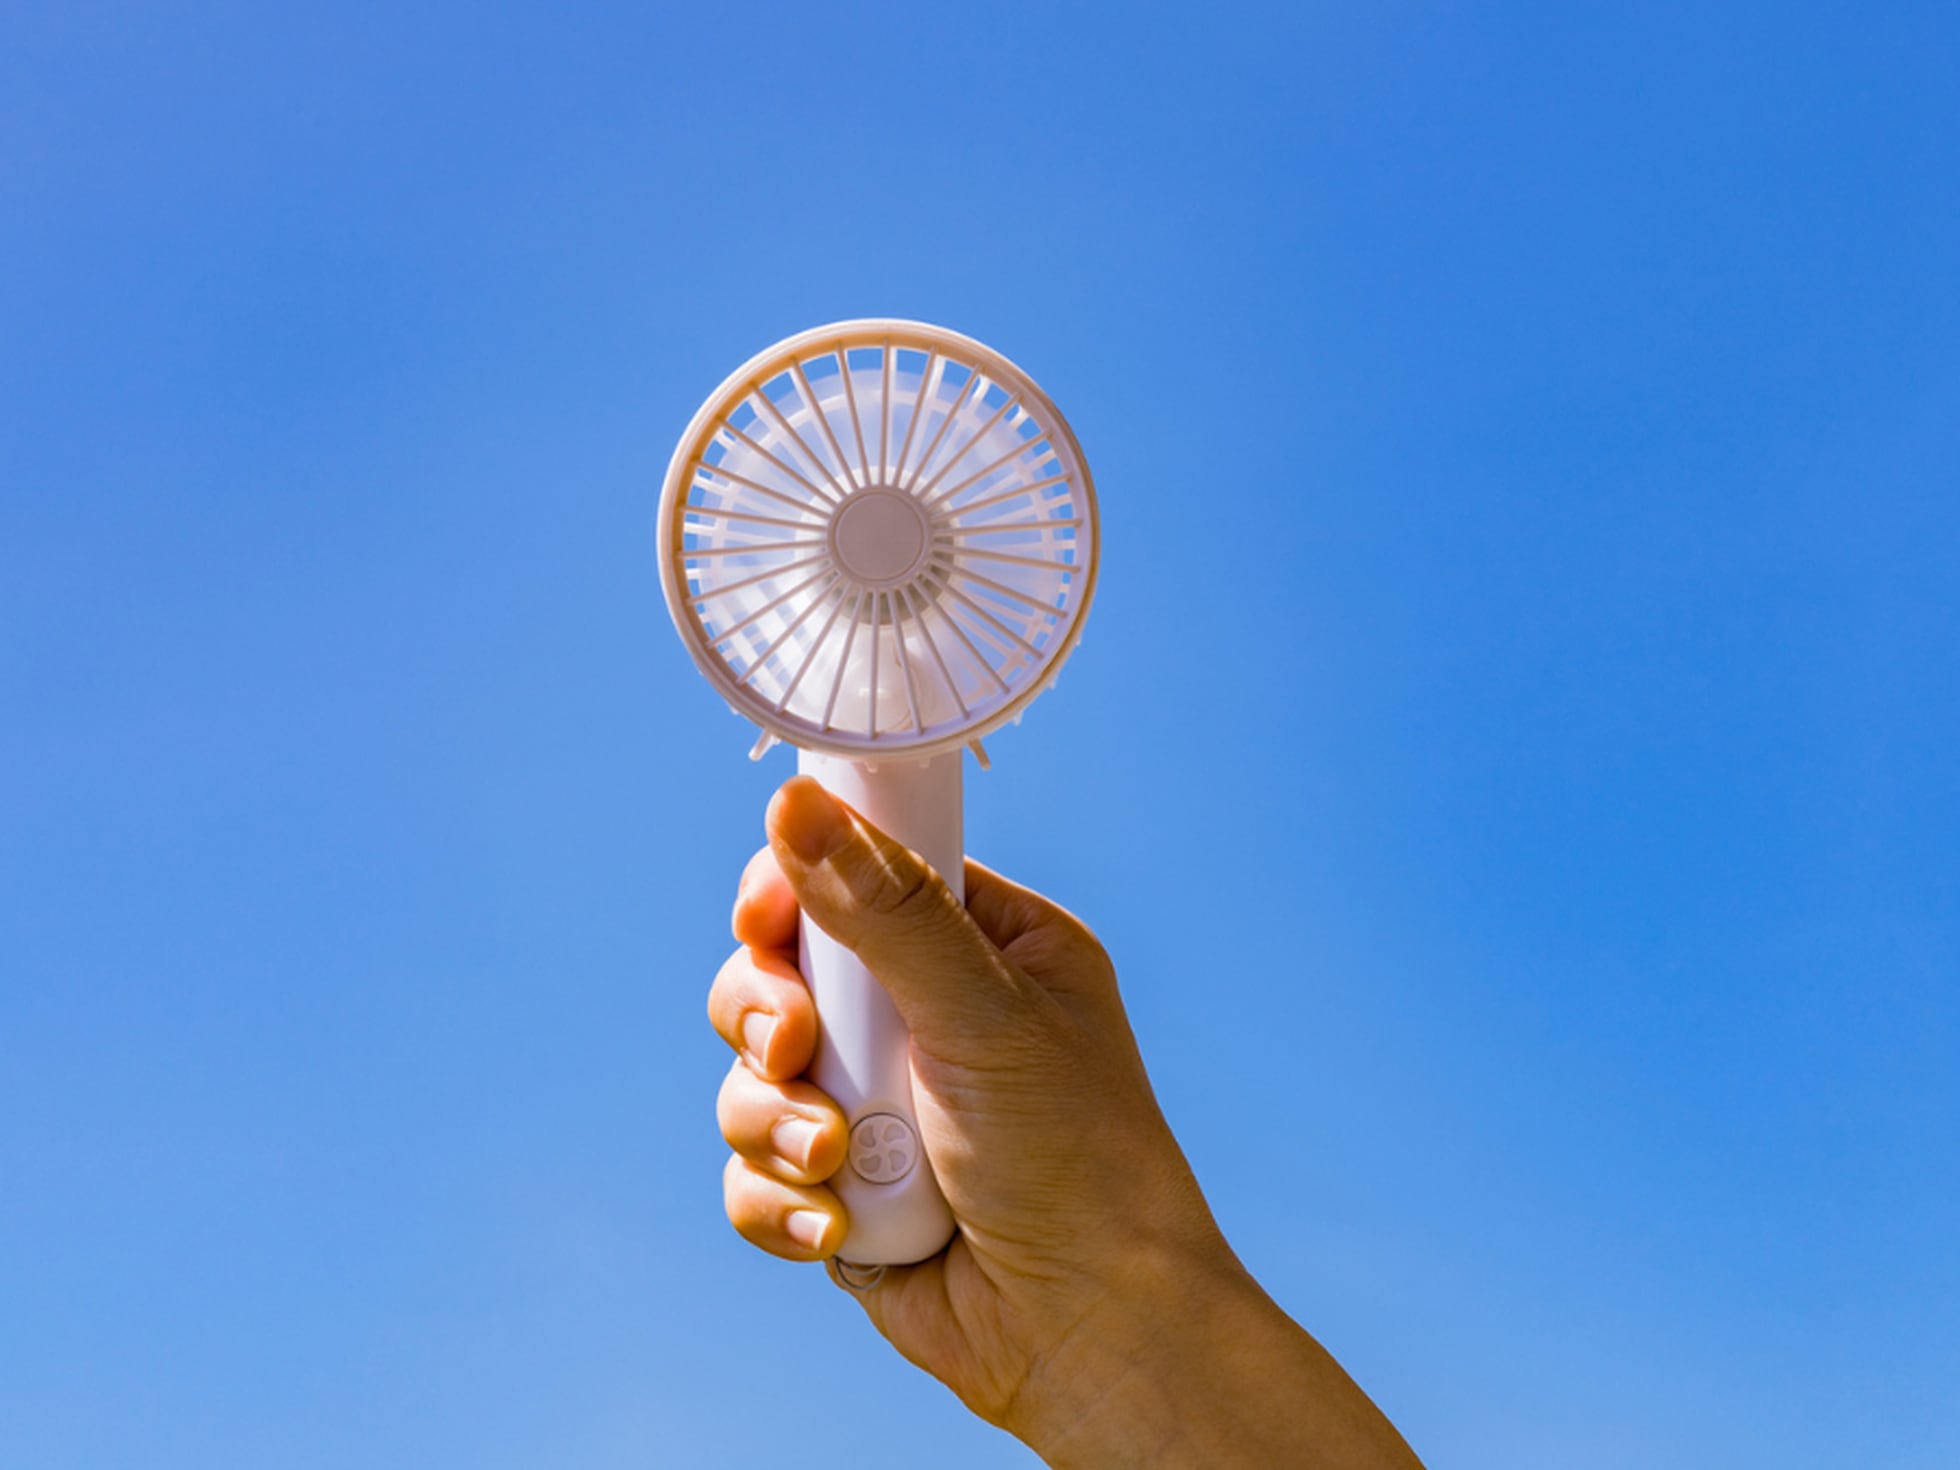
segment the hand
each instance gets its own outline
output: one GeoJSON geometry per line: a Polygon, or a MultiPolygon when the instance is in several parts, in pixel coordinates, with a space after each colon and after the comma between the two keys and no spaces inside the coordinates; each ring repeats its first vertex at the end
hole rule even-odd
{"type": "Polygon", "coordinates": [[[732,922],[740,948],[710,989],[709,1017],[738,1055],[717,1104],[722,1132],[735,1152],[723,1176],[726,1211],[738,1231],[758,1247],[792,1260],[826,1260],[846,1233],[843,1205],[825,1184],[846,1156],[846,1123],[833,1101],[799,1076],[811,1061],[819,1023],[795,963],[798,910],[858,955],[887,988],[911,1031],[914,1100],[924,1146],[960,1228],[949,1249],[922,1264],[892,1268],[856,1296],[880,1332],[907,1358],[941,1380],[974,1412],[1016,1434],[1054,1464],[1285,1465],[1304,1453],[1325,1465],[1415,1465],[1398,1436],[1327,1354],[1271,1303],[1230,1252],[1154,1099],[1105,952],[1083,923],[1047,900],[969,861],[964,908],[929,867],[805,777],[779,791],[767,814],[768,845],[744,871],[732,922]]]}

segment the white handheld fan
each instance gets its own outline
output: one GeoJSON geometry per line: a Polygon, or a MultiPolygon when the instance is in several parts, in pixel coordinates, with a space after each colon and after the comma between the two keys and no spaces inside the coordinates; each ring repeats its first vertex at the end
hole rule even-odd
{"type": "MultiPolygon", "coordinates": [[[[962,746],[988,765],[979,738],[1018,716],[1051,681],[1077,640],[1095,583],[1097,531],[1093,486],[1076,441],[1060,413],[1026,374],[981,343],[938,327],[902,320],[855,320],[800,333],[757,355],[723,383],[695,415],[676,449],[662,490],[658,554],[669,610],[697,665],[735,711],[762,728],[752,758],[782,740],[798,747],[798,767],[917,853],[963,896],[962,746]]],[[[856,957],[805,921],[800,952],[821,1025],[811,1078],[839,1103],[851,1128],[847,1163],[832,1180],[851,1217],[839,1260],[870,1267],[919,1261],[943,1248],[954,1221],[923,1154],[912,1100],[908,1034],[887,994],[856,957]]]]}

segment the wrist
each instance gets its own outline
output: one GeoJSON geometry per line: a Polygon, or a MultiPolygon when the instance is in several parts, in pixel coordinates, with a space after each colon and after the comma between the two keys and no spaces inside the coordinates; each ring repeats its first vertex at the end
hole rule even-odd
{"type": "Polygon", "coordinates": [[[1277,1310],[1220,1239],[1197,1247],[1152,1246],[1132,1249],[1108,1291],[1081,1319],[1026,1383],[1006,1427],[1057,1470],[1184,1463],[1172,1453],[1196,1433],[1204,1444],[1202,1425],[1191,1418],[1193,1402],[1202,1410],[1217,1366],[1216,1345],[1265,1336],[1271,1327],[1261,1317],[1277,1310]]]}
{"type": "Polygon", "coordinates": [[[1046,1361],[1025,1390],[1006,1426],[1055,1470],[1115,1470],[1119,1467],[1270,1470],[1275,1465],[1312,1463],[1333,1470],[1420,1470],[1420,1463],[1385,1418],[1322,1347],[1271,1300],[1218,1236],[1213,1246],[1142,1253],[1121,1282],[1046,1361]]]}

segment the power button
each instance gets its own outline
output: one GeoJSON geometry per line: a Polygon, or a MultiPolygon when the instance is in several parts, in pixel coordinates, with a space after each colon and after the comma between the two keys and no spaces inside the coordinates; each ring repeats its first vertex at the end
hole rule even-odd
{"type": "Polygon", "coordinates": [[[897,1183],[911,1172],[916,1163],[919,1150],[915,1132],[901,1117],[887,1113],[873,1113],[865,1116],[854,1125],[851,1134],[849,1161],[854,1172],[867,1182],[881,1185],[897,1183]]]}

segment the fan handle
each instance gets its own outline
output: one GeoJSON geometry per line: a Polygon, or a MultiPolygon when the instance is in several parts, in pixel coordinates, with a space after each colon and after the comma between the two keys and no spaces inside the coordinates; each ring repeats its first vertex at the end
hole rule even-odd
{"type": "MultiPolygon", "coordinates": [[[[954,1234],[954,1220],[926,1157],[912,1093],[909,1032],[885,989],[856,956],[805,918],[800,922],[800,963],[819,1017],[819,1038],[809,1077],[835,1100],[851,1128],[846,1161],[829,1182],[847,1208],[850,1228],[838,1250],[839,1261],[856,1266],[899,1265],[925,1260],[943,1248],[954,1234]]],[[[884,760],[874,767],[845,758],[799,749],[797,767],[886,833],[923,857],[963,903],[962,752],[957,749],[926,760],[884,760]]]]}

